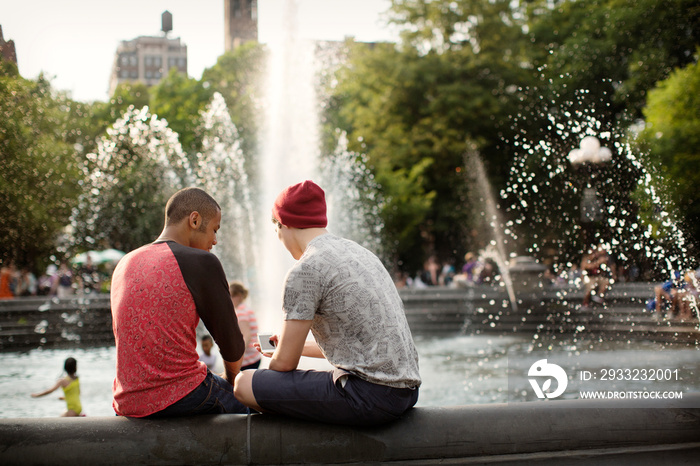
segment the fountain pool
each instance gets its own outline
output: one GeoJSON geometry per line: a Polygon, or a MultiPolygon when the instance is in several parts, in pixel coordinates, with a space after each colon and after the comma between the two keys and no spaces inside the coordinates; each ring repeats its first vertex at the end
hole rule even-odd
{"type": "MultiPolygon", "coordinates": [[[[451,406],[530,401],[537,399],[527,381],[527,368],[536,361],[547,358],[564,368],[569,378],[568,390],[558,399],[577,399],[584,388],[595,390],[680,392],[686,396],[700,391],[700,360],[694,347],[644,342],[607,342],[558,339],[552,349],[533,349],[531,336],[505,335],[425,335],[415,335],[423,383],[417,406],[451,406]],[[585,387],[579,376],[584,371],[601,374],[604,370],[629,369],[651,368],[678,371],[678,380],[638,381],[590,381],[585,387]]],[[[81,381],[81,398],[86,416],[111,416],[111,385],[114,377],[115,347],[75,349],[37,349],[21,353],[4,353],[0,363],[0,418],[55,417],[65,410],[65,403],[59,400],[60,391],[33,400],[29,394],[50,387],[61,374],[62,362],[69,356],[76,357],[81,381]]],[[[313,360],[304,360],[304,367],[323,367],[313,360]]]]}

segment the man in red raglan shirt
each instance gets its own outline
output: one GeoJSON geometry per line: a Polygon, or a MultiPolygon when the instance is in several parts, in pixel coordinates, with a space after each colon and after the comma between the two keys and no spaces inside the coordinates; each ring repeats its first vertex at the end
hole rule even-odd
{"type": "Polygon", "coordinates": [[[165,205],[165,228],[156,241],[131,252],[120,260],[113,274],[111,290],[111,306],[116,347],[116,376],[113,386],[113,407],[117,414],[132,417],[156,417],[220,413],[246,413],[247,409],[234,398],[231,384],[239,370],[245,346],[229,294],[227,280],[220,262],[210,251],[216,243],[216,233],[220,227],[221,211],[217,202],[202,189],[186,188],[174,194],[165,205]],[[221,377],[210,372],[204,363],[198,360],[196,330],[200,317],[218,345],[226,371],[221,377]]]}

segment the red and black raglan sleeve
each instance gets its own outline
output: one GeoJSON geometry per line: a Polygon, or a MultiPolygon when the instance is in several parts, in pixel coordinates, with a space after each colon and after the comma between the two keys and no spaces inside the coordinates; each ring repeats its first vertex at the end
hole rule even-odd
{"type": "Polygon", "coordinates": [[[170,246],[182,272],[183,278],[194,299],[197,311],[201,319],[218,346],[223,359],[230,362],[236,361],[241,358],[245,350],[245,344],[238,323],[233,304],[230,297],[227,280],[222,266],[219,260],[213,253],[169,242],[170,246]]]}

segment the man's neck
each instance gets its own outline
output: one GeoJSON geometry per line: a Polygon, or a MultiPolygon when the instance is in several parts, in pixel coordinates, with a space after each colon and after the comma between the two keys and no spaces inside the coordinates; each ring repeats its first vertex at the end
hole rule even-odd
{"type": "Polygon", "coordinates": [[[327,229],[323,228],[310,228],[306,229],[298,229],[298,243],[303,253],[306,249],[311,241],[316,238],[323,235],[328,233],[327,229]]]}
{"type": "Polygon", "coordinates": [[[163,230],[160,235],[156,240],[156,242],[173,241],[179,244],[187,246],[189,245],[189,240],[186,234],[184,234],[181,228],[175,228],[178,226],[166,226],[163,230]]]}

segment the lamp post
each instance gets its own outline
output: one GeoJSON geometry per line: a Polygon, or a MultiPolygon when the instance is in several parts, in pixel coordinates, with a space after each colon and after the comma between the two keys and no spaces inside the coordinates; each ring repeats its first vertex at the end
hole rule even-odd
{"type": "Polygon", "coordinates": [[[567,156],[573,167],[582,167],[587,175],[586,186],[583,190],[580,207],[580,219],[582,226],[584,245],[584,250],[592,246],[595,238],[595,224],[604,219],[604,203],[597,191],[595,185],[599,167],[611,160],[612,156],[611,150],[606,147],[601,147],[599,140],[593,136],[587,136],[582,139],[579,148],[571,150],[567,156]]]}

